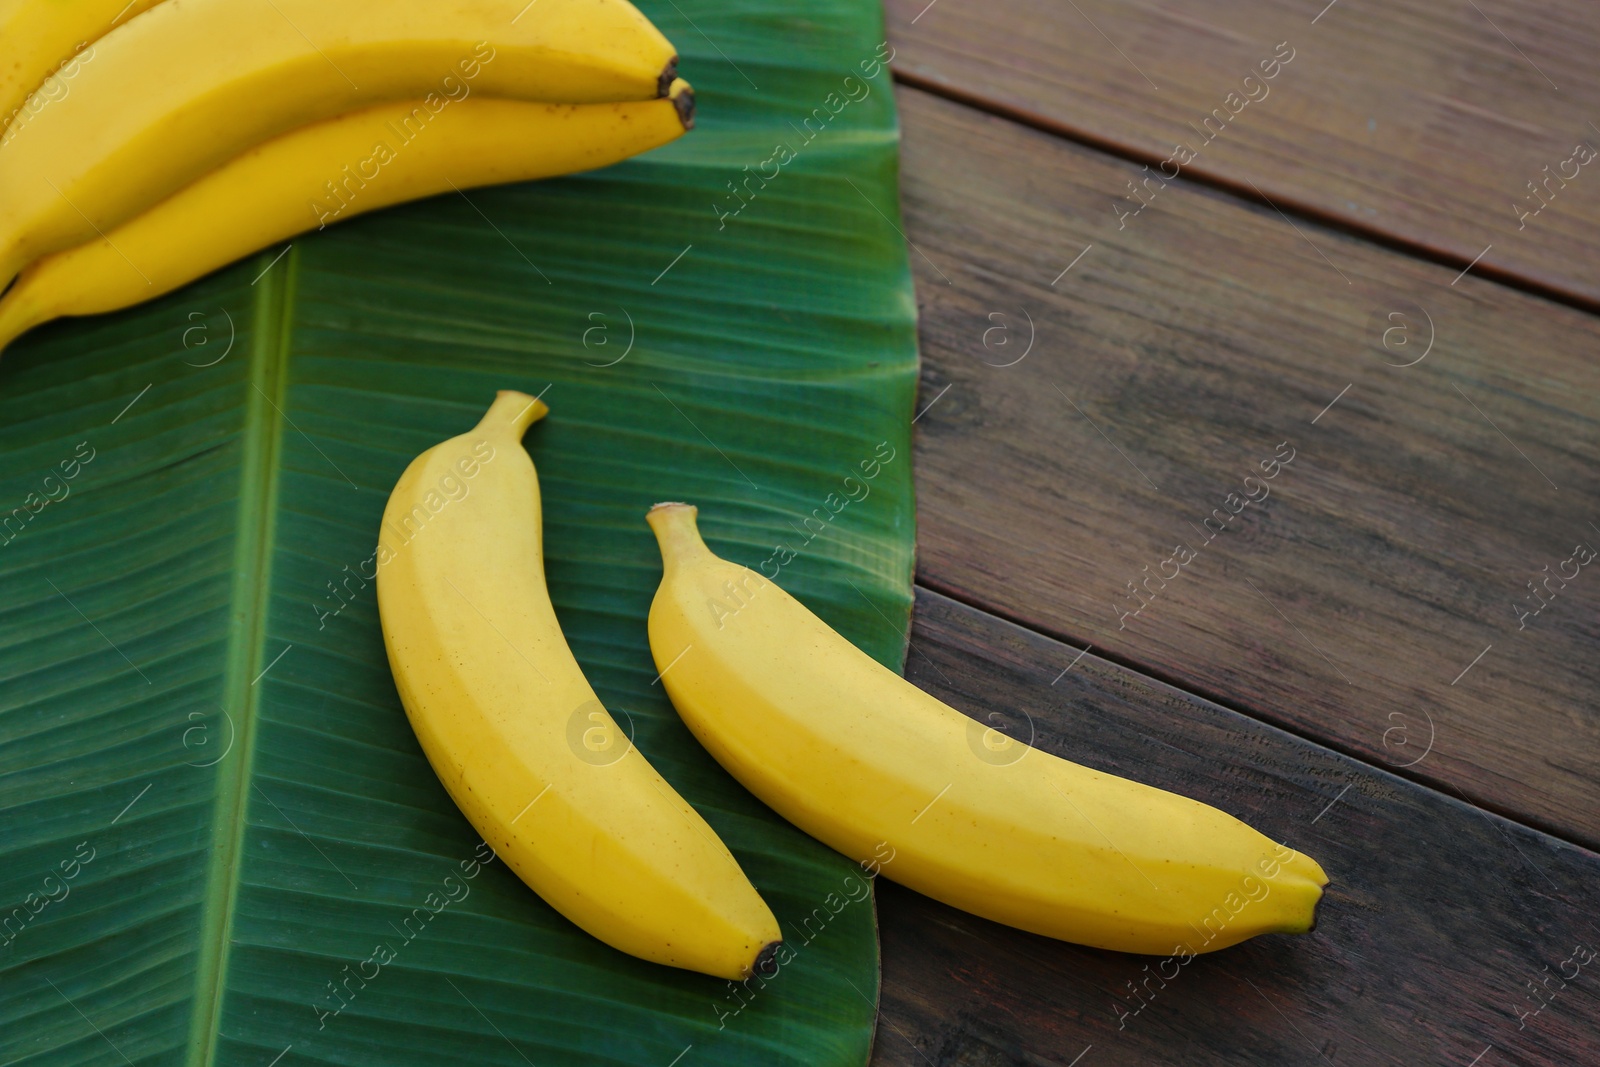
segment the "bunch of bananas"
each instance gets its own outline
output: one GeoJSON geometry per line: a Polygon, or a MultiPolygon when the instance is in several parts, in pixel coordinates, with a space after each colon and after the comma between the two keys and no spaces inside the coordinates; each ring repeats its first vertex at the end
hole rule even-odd
{"type": "Polygon", "coordinates": [[[0,349],[29,328],[54,317],[118,310],[170,291],[244,255],[311,229],[398,202],[476,186],[533,179],[605,166],[673,140],[693,124],[693,93],[677,75],[674,47],[628,0],[469,0],[377,6],[314,0],[0,0],[0,349]]]}
{"type": "MultiPolygon", "coordinates": [[[[959,908],[1033,932],[1103,948],[1145,953],[1214,951],[1260,933],[1309,931],[1327,877],[1316,863],[1210,806],[1057,758],[989,731],[867,657],[767,578],[714,556],[697,533],[695,507],[659,504],[646,516],[660,544],[665,572],[647,619],[650,645],[665,689],[684,722],[721,765],[780,815],[866,867],[959,908]]],[[[560,630],[544,583],[538,476],[519,439],[547,409],[538,399],[507,390],[474,429],[422,453],[401,476],[386,508],[378,553],[378,599],[386,647],[403,705],[432,766],[472,824],[527,884],[576,924],[609,944],[643,958],[732,979],[768,974],[786,962],[778,923],[720,839],[626,739],[585,680],[560,630]]]]}

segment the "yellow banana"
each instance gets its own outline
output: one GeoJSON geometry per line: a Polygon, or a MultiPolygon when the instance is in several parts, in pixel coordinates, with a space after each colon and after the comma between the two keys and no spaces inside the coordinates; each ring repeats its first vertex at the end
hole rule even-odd
{"type": "Polygon", "coordinates": [[[32,326],[62,315],[85,315],[120,309],[166,293],[240,257],[313,228],[402,201],[477,186],[541,178],[605,166],[676,139],[693,121],[693,93],[680,78],[661,100],[564,106],[470,96],[433,114],[421,101],[378,105],[283,134],[243,154],[100,237],[42,258],[25,269],[0,301],[0,350],[32,326]]]}
{"type": "Polygon", "coordinates": [[[503,390],[476,428],[424,452],[404,472],[389,499],[379,536],[377,590],[383,634],[399,695],[423,749],[453,799],[481,835],[529,886],[566,917],[607,944],[644,959],[732,979],[773,972],[781,936],[774,917],[720,839],[624,737],[585,679],[558,625],[544,582],[540,498],[536,471],[520,441],[528,426],[548,410],[538,399],[503,390]]]}
{"type": "Polygon", "coordinates": [[[11,125],[24,126],[31,116],[70,93],[80,63],[93,61],[92,44],[113,28],[154,5],[160,0],[0,0],[0,99],[0,131],[11,125]],[[42,89],[32,101],[29,96],[42,89]]]}
{"type": "Polygon", "coordinates": [[[1036,933],[1106,949],[1158,954],[1212,951],[1261,933],[1309,931],[1326,876],[1314,860],[1276,844],[1241,821],[1196,801],[1084,767],[1011,740],[929,696],[857,649],[769,579],[713,555],[698,533],[693,506],[660,503],[647,516],[663,552],[664,574],[649,615],[649,641],[669,696],[689,728],[724,768],[778,813],[818,839],[896,881],[961,909],[1036,933]]]}
{"type": "Polygon", "coordinates": [[[577,104],[649,100],[667,93],[677,61],[671,44],[626,0],[453,0],[397,4],[381,0],[186,0],[159,4],[102,36],[63,99],[33,116],[23,134],[0,143],[0,288],[29,262],[110,229],[269,137],[355,109],[401,99],[456,99],[467,93],[540,102],[577,104]]]}

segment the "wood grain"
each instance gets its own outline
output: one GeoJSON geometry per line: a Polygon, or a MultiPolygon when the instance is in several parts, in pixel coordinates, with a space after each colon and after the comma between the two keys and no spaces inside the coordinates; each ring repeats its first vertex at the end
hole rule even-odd
{"type": "Polygon", "coordinates": [[[924,364],[918,446],[919,581],[1043,632],[1072,639],[1190,690],[1593,847],[1600,839],[1600,566],[1561,582],[1580,541],[1600,549],[1600,366],[1600,319],[1189,184],[1171,183],[1121,229],[1106,222],[1104,203],[1139,167],[912,89],[900,91],[905,136],[902,193],[919,293],[924,364]],[[1262,467],[1284,448],[1294,457],[1265,482],[1262,467]],[[1516,604],[1544,604],[1537,616],[1519,617],[1516,604]]]}
{"type": "MultiPolygon", "coordinates": [[[[1493,244],[1476,269],[1528,281],[1595,307],[1600,300],[1600,166],[1567,163],[1577,142],[1599,148],[1600,23],[1580,0],[1518,6],[1499,0],[1443,5],[1415,1],[1338,0],[1289,5],[1263,2],[1113,3],[1102,0],[1001,0],[977,5],[956,0],[887,0],[890,32],[901,77],[1156,164],[1185,142],[1197,153],[1184,172],[1397,241],[1462,266],[1493,244]],[[1264,82],[1260,65],[1286,42],[1294,58],[1264,82]],[[1197,128],[1218,108],[1210,130],[1197,128]]],[[[1124,193],[1120,181],[1092,203],[1091,216],[1109,221],[1114,200],[1124,193]]]]}
{"type": "Polygon", "coordinates": [[[919,590],[907,674],[916,684],[970,714],[1026,710],[1038,747],[1101,769],[1178,791],[1227,810],[1322,863],[1332,880],[1311,935],[1263,937],[1186,963],[1085,949],[992,924],[880,881],[884,982],[874,1062],[882,1067],[1041,1065],[1128,1065],[1437,1064],[1490,1067],[1592,1063],[1600,1056],[1600,957],[1580,968],[1573,948],[1600,949],[1593,901],[1600,856],[1508,822],[1170,687],[925,590],[919,590]],[[1527,985],[1551,978],[1542,998],[1527,985]]]}

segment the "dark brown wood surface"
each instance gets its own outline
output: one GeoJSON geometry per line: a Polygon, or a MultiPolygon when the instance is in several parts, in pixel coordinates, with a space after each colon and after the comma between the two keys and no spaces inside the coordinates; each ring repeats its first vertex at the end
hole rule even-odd
{"type": "Polygon", "coordinates": [[[1600,14],[1571,0],[1542,5],[1400,3],[1116,5],[1090,0],[887,0],[903,124],[902,203],[918,290],[924,372],[917,422],[918,600],[907,677],[967,712],[1024,711],[1042,748],[1215,804],[1320,859],[1333,880],[1314,934],[1263,938],[1183,965],[1069,946],[979,920],[887,883],[879,890],[884,976],[875,1063],[895,1066],[1307,1064],[1600,1064],[1595,953],[1600,943],[1600,613],[1600,431],[1600,167],[1570,162],[1580,141],[1600,148],[1600,14]],[[1259,100],[1243,77],[1292,47],[1259,100]],[[1180,141],[1199,149],[1172,181],[1159,168],[1180,141]],[[1195,129],[1217,107],[1226,128],[1195,129]]]}
{"type": "Polygon", "coordinates": [[[1186,963],[1086,949],[997,926],[881,881],[879,891],[884,980],[874,1063],[883,1067],[1172,1065],[1409,1064],[1575,1067],[1600,1061],[1600,957],[1581,963],[1600,947],[1593,888],[1600,875],[1600,856],[1490,814],[1081,651],[923,589],[919,591],[906,673],[917,685],[971,714],[999,707],[1026,711],[1038,747],[1097,768],[1182,792],[1227,810],[1321,862],[1332,879],[1312,934],[1266,936],[1186,963]]]}
{"type": "Polygon", "coordinates": [[[1600,318],[1192,183],[1171,183],[1120,230],[1103,205],[1140,168],[1102,152],[903,86],[903,204],[921,308],[924,375],[918,433],[919,582],[1265,720],[1591,847],[1600,842],[1600,571],[1573,556],[1580,542],[1600,550],[1600,318]]]}
{"type": "MultiPolygon", "coordinates": [[[[1459,268],[1482,254],[1477,269],[1558,292],[1594,308],[1600,301],[1600,167],[1569,160],[1580,141],[1600,149],[1600,20],[1583,0],[1528,4],[1481,0],[1439,5],[1418,0],[1309,0],[1305,3],[1224,2],[1122,4],[1096,0],[886,0],[899,76],[1151,164],[1169,159],[1180,142],[1196,151],[1185,172],[1446,260],[1459,268]],[[1279,69],[1269,65],[1281,43],[1294,58],[1279,69]],[[1276,77],[1260,80],[1263,60],[1276,77]]],[[[1096,222],[1112,219],[1112,203],[1127,192],[1118,181],[1082,207],[1096,222]]]]}

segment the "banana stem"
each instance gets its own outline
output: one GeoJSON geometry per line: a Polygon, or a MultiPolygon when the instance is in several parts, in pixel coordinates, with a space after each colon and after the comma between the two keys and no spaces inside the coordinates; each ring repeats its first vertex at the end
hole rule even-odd
{"type": "Polygon", "coordinates": [[[656,535],[665,567],[711,554],[697,530],[697,507],[681,502],[662,502],[654,505],[647,513],[646,519],[656,535]]]}
{"type": "Polygon", "coordinates": [[[486,432],[511,432],[519,441],[530,425],[543,418],[550,409],[539,399],[514,390],[499,390],[491,406],[480,421],[478,428],[486,432]]]}

